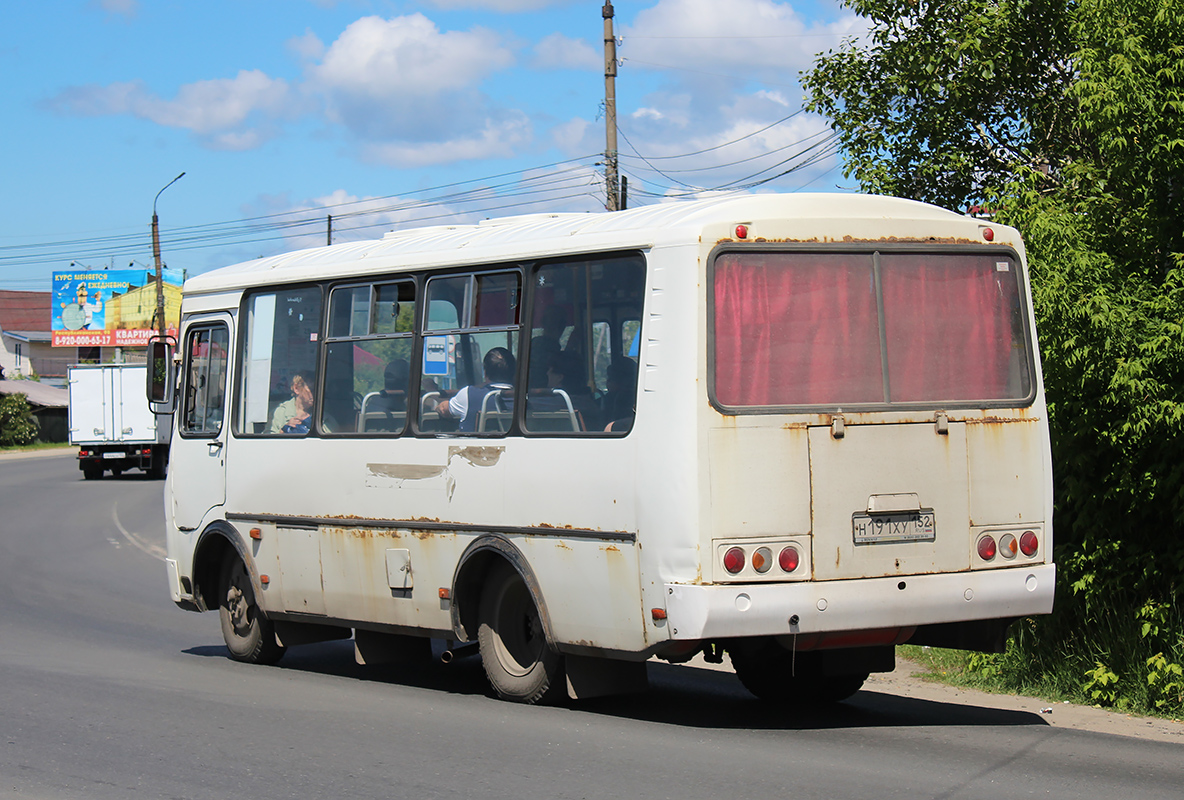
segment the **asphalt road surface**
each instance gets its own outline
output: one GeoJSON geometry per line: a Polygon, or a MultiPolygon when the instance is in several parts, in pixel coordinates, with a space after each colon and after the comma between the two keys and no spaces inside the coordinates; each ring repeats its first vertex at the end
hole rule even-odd
{"type": "Polygon", "coordinates": [[[0,457],[0,797],[33,798],[452,798],[1017,798],[1181,798],[1184,794],[1184,743],[1059,727],[1037,712],[912,696],[877,682],[828,713],[797,717],[755,701],[728,672],[652,664],[649,693],[549,708],[517,706],[492,699],[477,657],[429,667],[380,670],[355,666],[349,641],[294,648],[276,668],[242,665],[226,658],[216,615],[181,612],[168,600],[163,559],[161,484],[134,472],[117,479],[83,481],[72,456],[0,457]]]}

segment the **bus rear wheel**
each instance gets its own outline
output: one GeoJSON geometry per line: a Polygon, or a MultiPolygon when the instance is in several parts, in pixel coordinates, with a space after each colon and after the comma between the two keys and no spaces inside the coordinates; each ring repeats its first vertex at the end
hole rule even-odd
{"type": "MultiPolygon", "coordinates": [[[[729,656],[737,676],[745,687],[755,696],[768,702],[804,709],[815,709],[846,700],[857,693],[869,676],[867,672],[834,675],[802,674],[795,675],[794,653],[775,645],[770,645],[759,649],[743,648],[729,649],[729,656]]],[[[799,662],[806,660],[799,652],[799,662]]]]}
{"type": "Polygon", "coordinates": [[[547,642],[540,614],[528,587],[518,572],[503,562],[493,569],[482,590],[479,611],[478,643],[485,671],[496,694],[502,699],[529,704],[557,700],[564,692],[562,658],[547,642]]]}
{"type": "Polygon", "coordinates": [[[255,600],[254,590],[245,566],[238,557],[230,557],[224,563],[219,594],[219,613],[223,638],[232,658],[238,661],[255,664],[275,664],[284,654],[287,649],[277,643],[273,625],[261,612],[255,600]]]}

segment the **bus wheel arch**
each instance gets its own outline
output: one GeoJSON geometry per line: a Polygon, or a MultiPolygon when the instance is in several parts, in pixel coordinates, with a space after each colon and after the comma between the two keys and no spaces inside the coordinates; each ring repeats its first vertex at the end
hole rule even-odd
{"type": "Polygon", "coordinates": [[[232,556],[236,556],[246,565],[248,572],[257,585],[258,577],[254,572],[254,564],[244,551],[239,535],[229,524],[221,521],[214,521],[202,533],[194,552],[192,576],[194,584],[193,591],[200,605],[202,611],[219,609],[218,591],[221,587],[222,573],[226,560],[232,556]]]}
{"type": "Polygon", "coordinates": [[[485,671],[497,695],[503,699],[530,704],[555,700],[566,695],[563,657],[555,647],[548,614],[537,579],[519,550],[507,540],[499,536],[490,536],[473,543],[462,556],[454,578],[452,611],[454,630],[465,639],[477,639],[485,671]]]}

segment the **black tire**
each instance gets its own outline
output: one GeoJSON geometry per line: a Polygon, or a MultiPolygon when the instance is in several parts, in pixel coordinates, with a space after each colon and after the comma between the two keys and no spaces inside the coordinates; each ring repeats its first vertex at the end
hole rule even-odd
{"type": "MultiPolygon", "coordinates": [[[[764,701],[804,709],[816,709],[846,700],[858,692],[868,677],[866,672],[838,675],[794,675],[793,653],[774,644],[763,647],[729,649],[729,655],[734,669],[742,684],[754,695],[764,701]]],[[[798,654],[799,660],[804,660],[802,654],[798,654]]]]}
{"type": "Polygon", "coordinates": [[[503,562],[491,570],[482,589],[479,611],[478,643],[485,671],[496,694],[502,699],[528,704],[557,701],[566,695],[562,656],[547,642],[539,612],[528,587],[516,570],[503,562]]]}
{"type": "Polygon", "coordinates": [[[232,659],[251,664],[273,664],[279,661],[287,650],[277,643],[273,625],[262,613],[255,601],[254,589],[244,563],[236,556],[231,556],[224,564],[221,578],[219,594],[219,613],[223,637],[232,659]]]}
{"type": "Polygon", "coordinates": [[[103,478],[104,471],[102,467],[95,465],[84,465],[82,468],[83,475],[85,480],[95,480],[103,478]]]}

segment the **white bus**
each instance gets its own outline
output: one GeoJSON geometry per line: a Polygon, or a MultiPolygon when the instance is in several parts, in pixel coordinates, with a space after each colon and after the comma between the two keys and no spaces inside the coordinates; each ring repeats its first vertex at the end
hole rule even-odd
{"type": "Polygon", "coordinates": [[[676,202],[605,214],[548,214],[394,232],[376,240],[305,250],[220,269],[186,281],[177,354],[157,343],[150,397],[159,412],[176,412],[166,493],[168,573],[173,602],[187,610],[219,609],[226,644],[235,660],[273,664],[289,646],[352,636],[360,664],[425,656],[433,639],[476,644],[496,695],[525,703],[645,688],[647,659],[729,658],[743,684],[766,701],[805,704],[841,700],[855,692],[871,672],[892,670],[896,644],[910,642],[988,651],[1001,649],[1009,621],[1051,611],[1053,594],[1051,463],[1045,405],[1023,247],[1016,230],[909,200],[839,194],[796,194],[676,202]]]}

